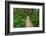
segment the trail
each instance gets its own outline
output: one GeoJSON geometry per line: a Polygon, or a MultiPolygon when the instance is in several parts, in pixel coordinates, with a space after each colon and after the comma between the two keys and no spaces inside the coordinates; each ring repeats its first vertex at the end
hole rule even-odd
{"type": "Polygon", "coordinates": [[[33,27],[32,23],[29,16],[27,16],[25,21],[26,27],[33,27]]]}

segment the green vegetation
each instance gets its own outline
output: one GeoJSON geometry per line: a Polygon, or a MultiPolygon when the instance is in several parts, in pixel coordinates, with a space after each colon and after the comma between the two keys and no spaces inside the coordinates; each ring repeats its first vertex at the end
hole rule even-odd
{"type": "Polygon", "coordinates": [[[17,27],[25,27],[25,22],[26,16],[30,16],[30,18],[33,24],[33,27],[38,27],[39,25],[39,9],[33,9],[21,8],[14,8],[13,11],[13,24],[14,28],[17,27]]]}

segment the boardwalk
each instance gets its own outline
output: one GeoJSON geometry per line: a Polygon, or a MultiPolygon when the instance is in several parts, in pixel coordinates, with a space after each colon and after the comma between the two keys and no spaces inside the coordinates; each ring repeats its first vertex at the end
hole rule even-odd
{"type": "Polygon", "coordinates": [[[25,21],[26,27],[33,27],[32,23],[29,16],[27,16],[25,21]]]}

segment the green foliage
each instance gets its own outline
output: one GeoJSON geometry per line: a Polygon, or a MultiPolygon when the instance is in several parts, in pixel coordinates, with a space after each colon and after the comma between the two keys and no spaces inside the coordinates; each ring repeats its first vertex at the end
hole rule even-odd
{"type": "Polygon", "coordinates": [[[24,27],[24,21],[23,17],[18,15],[17,17],[15,14],[14,19],[14,27],[24,27]]]}
{"type": "Polygon", "coordinates": [[[17,27],[25,27],[25,22],[26,16],[30,16],[30,18],[32,22],[34,27],[38,27],[39,25],[39,9],[30,9],[18,8],[14,8],[13,11],[14,12],[13,15],[13,22],[14,26],[13,24],[14,28],[17,27]]]}
{"type": "Polygon", "coordinates": [[[34,9],[33,10],[31,17],[32,22],[34,27],[38,27],[39,25],[39,11],[38,11],[34,9]]]}

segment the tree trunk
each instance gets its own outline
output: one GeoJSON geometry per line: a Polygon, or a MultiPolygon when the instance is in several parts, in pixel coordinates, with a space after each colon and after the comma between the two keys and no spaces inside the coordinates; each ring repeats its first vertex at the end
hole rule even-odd
{"type": "Polygon", "coordinates": [[[33,27],[31,20],[29,16],[27,16],[25,21],[26,27],[33,27]]]}

